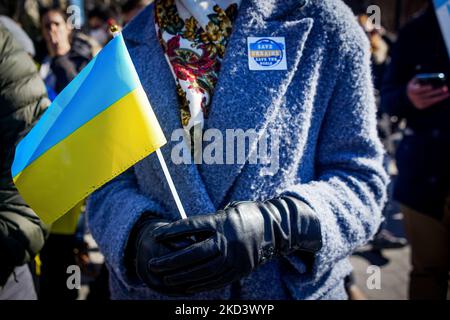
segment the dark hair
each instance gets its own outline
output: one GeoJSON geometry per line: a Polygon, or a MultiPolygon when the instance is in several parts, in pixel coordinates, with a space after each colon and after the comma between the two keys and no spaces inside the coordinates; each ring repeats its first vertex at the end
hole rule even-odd
{"type": "Polygon", "coordinates": [[[44,16],[48,14],[50,12],[54,12],[58,13],[63,17],[64,21],[66,21],[68,17],[67,18],[67,14],[64,9],[59,6],[48,6],[50,7],[45,7],[40,10],[40,19],[42,20],[44,16]]]}

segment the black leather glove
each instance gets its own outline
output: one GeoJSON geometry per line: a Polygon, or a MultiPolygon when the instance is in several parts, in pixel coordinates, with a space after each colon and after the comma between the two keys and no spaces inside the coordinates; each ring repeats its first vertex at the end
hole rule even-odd
{"type": "Polygon", "coordinates": [[[154,231],[161,227],[169,224],[173,221],[158,217],[150,213],[146,213],[138,221],[134,227],[129,238],[126,256],[126,260],[129,268],[136,273],[139,278],[151,288],[165,294],[174,295],[179,291],[178,288],[168,288],[162,283],[160,278],[149,271],[148,264],[150,260],[161,257],[183,248],[193,243],[192,239],[183,239],[163,242],[159,241],[155,241],[154,235],[154,231]]]}
{"type": "Polygon", "coordinates": [[[152,232],[152,236],[157,243],[171,242],[177,239],[195,239],[195,243],[170,253],[166,251],[164,256],[151,259],[148,266],[153,278],[159,279],[158,284],[166,290],[181,294],[187,294],[220,288],[233,282],[249,274],[259,265],[273,257],[287,255],[297,250],[315,253],[322,247],[320,223],[310,207],[294,197],[286,196],[263,202],[238,202],[229,204],[224,210],[220,210],[216,214],[195,216],[164,225],[152,232]]]}

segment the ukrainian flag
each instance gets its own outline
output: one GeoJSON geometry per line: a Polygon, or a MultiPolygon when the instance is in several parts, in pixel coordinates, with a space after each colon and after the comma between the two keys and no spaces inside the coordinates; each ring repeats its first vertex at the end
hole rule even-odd
{"type": "Polygon", "coordinates": [[[101,186],[165,144],[166,140],[143,89],[121,34],[109,42],[104,48],[56,98],[37,124],[19,144],[16,149],[12,170],[12,177],[17,188],[24,199],[45,223],[50,224],[66,213],[84,198],[101,186]]]}

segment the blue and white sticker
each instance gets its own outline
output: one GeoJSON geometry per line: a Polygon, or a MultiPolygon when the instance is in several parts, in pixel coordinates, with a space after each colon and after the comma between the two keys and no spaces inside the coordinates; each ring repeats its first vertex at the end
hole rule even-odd
{"type": "Polygon", "coordinates": [[[280,70],[287,70],[285,37],[247,37],[248,49],[248,57],[249,69],[257,71],[280,70]]]}

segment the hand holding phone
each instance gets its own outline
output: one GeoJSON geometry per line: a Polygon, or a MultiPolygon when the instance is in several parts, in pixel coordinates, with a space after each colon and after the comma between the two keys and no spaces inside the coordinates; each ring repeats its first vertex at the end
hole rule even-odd
{"type": "Polygon", "coordinates": [[[429,85],[433,87],[434,88],[439,88],[446,85],[446,77],[444,73],[420,73],[422,74],[417,74],[416,77],[415,77],[420,85],[425,86],[429,85]]]}
{"type": "Polygon", "coordinates": [[[419,74],[408,83],[407,90],[407,95],[412,104],[419,110],[423,110],[435,105],[449,98],[450,94],[447,86],[445,83],[446,78],[444,74],[439,73],[437,74],[419,74]]]}

